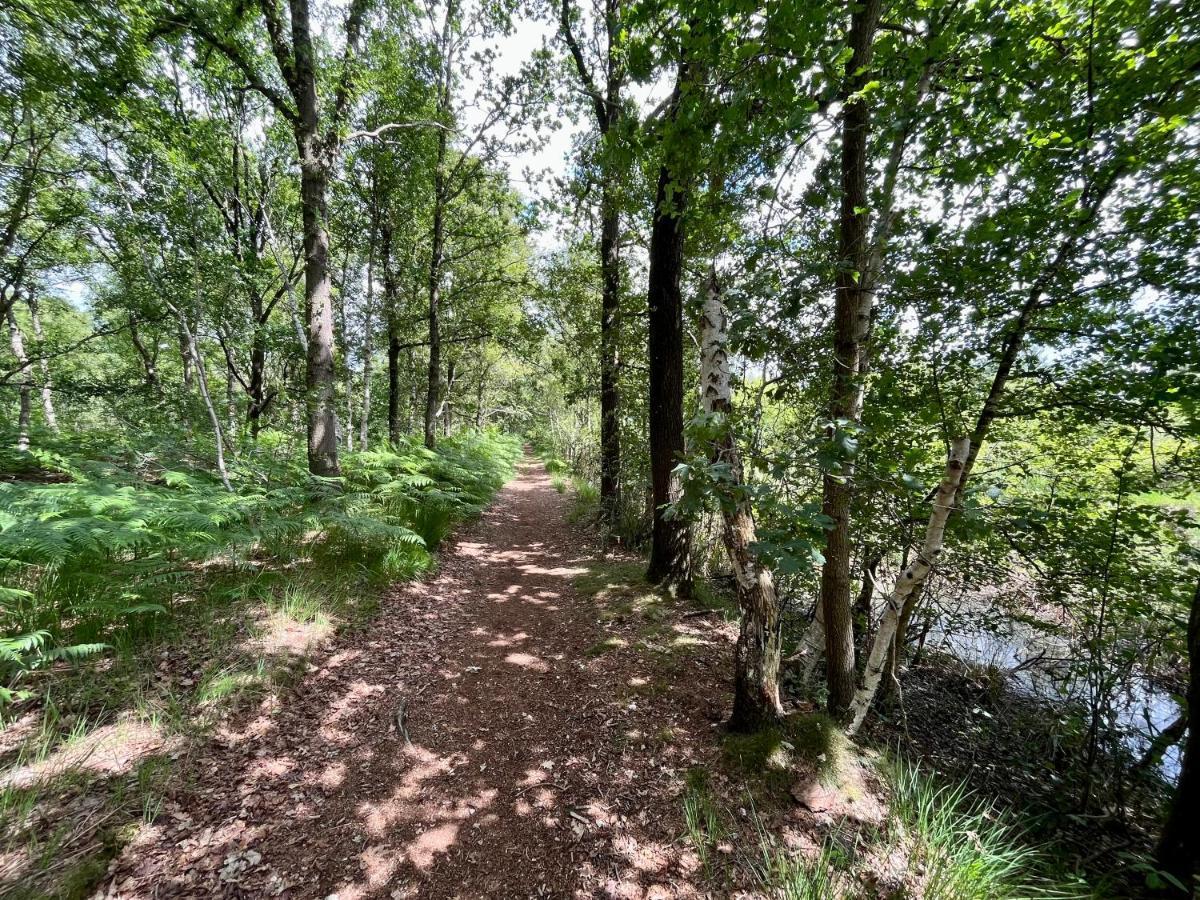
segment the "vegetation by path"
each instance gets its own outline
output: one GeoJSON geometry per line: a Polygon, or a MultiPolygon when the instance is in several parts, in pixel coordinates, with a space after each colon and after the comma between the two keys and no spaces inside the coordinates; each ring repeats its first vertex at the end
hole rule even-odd
{"type": "Polygon", "coordinates": [[[431,567],[434,551],[455,523],[478,512],[508,476],[519,445],[497,434],[463,435],[433,452],[409,445],[349,457],[346,477],[338,483],[313,483],[285,446],[264,441],[259,452],[238,461],[240,492],[228,495],[216,480],[180,462],[171,470],[149,455],[84,447],[40,451],[0,489],[8,501],[0,541],[5,591],[20,602],[4,605],[4,630],[23,636],[8,640],[0,664],[11,691],[0,710],[0,835],[4,839],[0,881],[7,896],[76,895],[103,874],[107,861],[137,829],[160,818],[165,791],[178,781],[194,746],[232,709],[276,695],[301,679],[308,654],[338,632],[353,633],[377,612],[382,591],[431,567]]]}

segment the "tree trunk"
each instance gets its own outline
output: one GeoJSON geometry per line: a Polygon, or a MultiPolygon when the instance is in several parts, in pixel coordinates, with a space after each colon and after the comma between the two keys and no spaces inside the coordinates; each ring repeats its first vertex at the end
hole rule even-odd
{"type": "MultiPolygon", "coordinates": [[[[338,476],[339,469],[334,379],[334,333],[326,199],[332,140],[322,140],[319,133],[320,119],[316,73],[307,0],[291,0],[294,93],[298,116],[294,129],[299,157],[305,269],[305,314],[307,322],[306,393],[308,460],[310,473],[320,476],[338,476]]],[[[347,40],[352,45],[357,36],[347,34],[347,40]]]]}
{"type": "Polygon", "coordinates": [[[712,447],[712,460],[730,466],[730,495],[721,499],[724,544],[734,572],[741,622],[735,653],[734,704],[729,726],[735,732],[753,732],[777,722],[783,714],[778,685],[780,658],[779,608],[771,571],[760,564],[751,549],[757,538],[750,502],[742,489],[744,478],[742,462],[729,417],[732,411],[732,393],[728,363],[728,325],[715,266],[709,272],[700,336],[701,370],[701,399],[705,413],[722,418],[722,431],[712,447]]]}
{"type": "Polygon", "coordinates": [[[600,94],[572,27],[571,9],[568,0],[560,0],[560,27],[571,54],[582,88],[591,98],[602,146],[600,259],[602,286],[600,333],[600,510],[610,531],[617,521],[620,504],[620,486],[619,352],[621,323],[620,306],[619,208],[615,195],[618,176],[612,139],[615,125],[621,113],[621,90],[626,76],[619,46],[619,0],[605,0],[604,95],[600,94]]]}
{"type": "Polygon", "coordinates": [[[265,378],[267,351],[266,342],[267,315],[264,310],[261,294],[255,289],[251,300],[254,329],[251,340],[250,356],[249,399],[247,415],[251,438],[256,440],[262,427],[262,420],[268,404],[265,392],[265,378]]]}
{"type": "Polygon", "coordinates": [[[876,576],[882,559],[880,554],[869,549],[864,549],[864,558],[862,562],[862,577],[858,593],[852,607],[854,626],[856,653],[860,653],[870,639],[876,576]]]}
{"type": "MultiPolygon", "coordinates": [[[[873,43],[881,8],[881,0],[867,0],[861,4],[851,1],[850,59],[847,65],[848,99],[844,108],[841,169],[842,191],[839,236],[839,261],[835,296],[833,374],[829,412],[831,438],[847,428],[853,429],[861,419],[860,352],[870,320],[872,293],[862,280],[869,262],[868,220],[870,203],[867,189],[869,110],[859,93],[868,80],[873,43]]],[[[853,495],[854,455],[846,451],[840,471],[825,473],[823,491],[823,512],[831,521],[821,578],[820,595],[823,609],[829,711],[836,719],[846,715],[855,691],[855,655],[850,590],[850,508],[853,495]]]]}
{"type": "MultiPolygon", "coordinates": [[[[436,177],[436,194],[431,243],[431,260],[428,290],[428,332],[429,354],[427,372],[427,387],[424,426],[424,443],[427,448],[434,449],[436,442],[436,420],[441,397],[440,326],[441,275],[444,247],[444,213],[442,197],[442,180],[439,161],[439,173],[436,177]]],[[[439,139],[444,144],[444,132],[439,139]]]]}
{"type": "Polygon", "coordinates": [[[400,402],[399,365],[400,341],[395,277],[392,265],[392,250],[393,228],[386,214],[380,224],[380,256],[383,272],[383,308],[387,318],[388,408],[388,439],[393,446],[399,442],[402,432],[399,417],[400,402]]]}
{"type": "Polygon", "coordinates": [[[184,393],[186,394],[191,392],[193,387],[193,362],[187,336],[181,329],[178,333],[178,341],[181,360],[182,370],[181,386],[184,393]]]}
{"type": "Polygon", "coordinates": [[[602,278],[600,353],[600,500],[602,513],[610,530],[615,526],[619,515],[621,466],[619,374],[620,318],[620,260],[618,252],[619,226],[619,212],[612,188],[606,181],[601,201],[601,237],[600,246],[602,278]]]}
{"type": "Polygon", "coordinates": [[[131,314],[129,318],[129,331],[132,343],[142,362],[145,374],[146,386],[157,393],[161,387],[156,366],[158,351],[156,342],[153,354],[146,346],[141,337],[136,316],[131,314]]]}
{"type": "Polygon", "coordinates": [[[949,454],[946,468],[933,503],[923,544],[909,565],[900,575],[889,597],[875,636],[863,674],[862,682],[854,696],[851,709],[852,717],[848,732],[852,735],[858,731],[873,701],[886,665],[889,650],[897,633],[897,627],[908,598],[920,591],[942,550],[946,525],[952,510],[970,446],[970,438],[963,437],[955,440],[949,454]]]}
{"type": "MultiPolygon", "coordinates": [[[[673,592],[691,595],[690,528],[680,517],[667,518],[666,506],[679,498],[680,486],[673,471],[685,450],[683,423],[683,336],[681,281],[684,245],[684,217],[689,199],[689,185],[669,164],[669,147],[663,148],[668,157],[660,167],[649,248],[648,301],[649,442],[653,512],[650,556],[647,579],[654,583],[666,582],[673,592]]],[[[677,116],[688,71],[687,63],[681,64],[671,103],[671,117],[677,116]]]]}
{"type": "MultiPolygon", "coordinates": [[[[39,358],[39,364],[42,380],[41,392],[44,420],[47,427],[53,433],[58,434],[58,426],[56,412],[53,401],[53,389],[49,361],[44,355],[39,358]]],[[[41,321],[39,303],[35,294],[31,291],[27,298],[35,338],[39,345],[43,344],[45,336],[41,321]]]]}
{"type": "Polygon", "coordinates": [[[373,227],[367,269],[367,283],[366,304],[362,350],[363,364],[363,385],[359,440],[360,450],[365,451],[368,447],[371,400],[372,350],[372,331],[374,308],[374,274],[375,252],[375,231],[373,227]]]}
{"type": "MultiPolygon", "coordinates": [[[[424,423],[424,443],[427,448],[434,449],[436,442],[436,420],[441,394],[441,361],[440,310],[442,271],[444,263],[444,219],[447,202],[446,181],[447,131],[439,128],[434,174],[434,202],[428,287],[428,334],[429,352],[424,423]]],[[[453,19],[455,12],[454,0],[447,1],[440,46],[442,55],[439,79],[438,114],[444,120],[451,115],[451,92],[453,72],[453,19]]]]}
{"type": "Polygon", "coordinates": [[[649,400],[649,444],[653,505],[652,540],[647,578],[654,583],[665,582],[674,590],[687,594],[691,588],[690,536],[687,523],[678,517],[667,518],[666,506],[678,499],[680,486],[673,471],[685,449],[683,426],[683,341],[681,279],[684,246],[683,215],[687,201],[686,187],[676,182],[668,166],[661,166],[651,233],[648,300],[649,400]]]}
{"type": "MultiPolygon", "coordinates": [[[[308,458],[310,473],[320,476],[335,476],[339,474],[336,409],[334,403],[334,337],[331,280],[328,259],[328,235],[326,231],[326,197],[327,177],[325,167],[319,156],[316,135],[298,134],[301,162],[301,195],[305,258],[305,310],[307,321],[306,387],[308,458]]],[[[315,121],[315,86],[313,114],[315,121]]]]}
{"type": "Polygon", "coordinates": [[[445,391],[439,412],[443,427],[443,436],[448,436],[451,432],[453,423],[452,394],[457,376],[456,368],[457,364],[456,359],[452,358],[447,363],[447,375],[445,385],[445,391]]]}
{"type": "Polygon", "coordinates": [[[15,315],[15,304],[9,304],[5,314],[9,330],[11,349],[20,367],[19,400],[17,431],[17,449],[21,452],[27,452],[30,448],[31,402],[32,384],[32,368],[24,347],[24,337],[15,315]]]}
{"type": "MultiPolygon", "coordinates": [[[[1156,852],[1158,865],[1184,885],[1189,893],[1196,887],[1195,878],[1200,860],[1200,739],[1194,724],[1189,727],[1181,761],[1180,775],[1173,800],[1164,824],[1156,852]]],[[[1187,706],[1190,711],[1200,709],[1200,584],[1198,584],[1192,599],[1187,634],[1189,665],[1189,681],[1187,695],[1187,706]]]]}

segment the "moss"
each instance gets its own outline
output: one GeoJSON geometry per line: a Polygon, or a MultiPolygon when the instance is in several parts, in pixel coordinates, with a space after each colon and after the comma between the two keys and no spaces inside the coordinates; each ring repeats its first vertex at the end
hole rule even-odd
{"type": "Polygon", "coordinates": [[[823,714],[790,717],[779,725],[749,734],[730,734],[726,736],[723,749],[726,761],[748,778],[756,781],[771,794],[781,794],[789,788],[799,768],[814,771],[824,784],[841,783],[844,774],[854,768],[856,757],[854,746],[833,721],[823,714]]]}
{"type": "Polygon", "coordinates": [[[610,637],[594,644],[585,651],[586,655],[593,657],[597,657],[626,646],[627,642],[620,638],[614,637],[610,637]]]}
{"type": "Polygon", "coordinates": [[[606,560],[593,562],[586,573],[576,576],[574,586],[581,595],[601,598],[630,591],[635,587],[640,590],[646,589],[643,577],[644,562],[630,560],[606,560]]]}

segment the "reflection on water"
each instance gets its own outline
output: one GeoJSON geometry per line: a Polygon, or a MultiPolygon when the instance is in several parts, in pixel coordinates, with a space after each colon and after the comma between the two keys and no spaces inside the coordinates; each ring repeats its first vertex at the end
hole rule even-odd
{"type": "MultiPolygon", "coordinates": [[[[1068,661],[1072,656],[1070,644],[1061,634],[1006,615],[980,601],[963,600],[937,609],[926,640],[927,646],[947,652],[967,663],[1007,670],[1018,690],[1039,699],[1049,701],[1086,701],[1088,688],[1084,673],[1070,668],[1068,661]]],[[[1172,695],[1144,678],[1138,677],[1118,689],[1113,700],[1113,713],[1124,742],[1138,757],[1147,750],[1152,738],[1178,718],[1182,709],[1172,695]]],[[[1178,778],[1180,761],[1177,745],[1166,752],[1160,767],[1163,776],[1173,782],[1178,778]]]]}

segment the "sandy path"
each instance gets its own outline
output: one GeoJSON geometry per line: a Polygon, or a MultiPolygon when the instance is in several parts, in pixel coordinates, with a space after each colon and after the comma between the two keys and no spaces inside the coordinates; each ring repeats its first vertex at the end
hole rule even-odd
{"type": "Polygon", "coordinates": [[[620,616],[602,623],[592,600],[579,597],[572,579],[596,571],[595,550],[564,518],[569,501],[554,491],[542,467],[528,460],[486,513],[445,548],[436,577],[397,588],[369,629],[340,637],[312,659],[309,674],[288,694],[236,717],[188,761],[185,777],[153,826],[145,827],[117,862],[102,897],[265,896],[300,897],[658,897],[693,896],[694,861],[682,850],[679,790],[686,767],[712,753],[714,726],[724,714],[725,689],[718,679],[726,649],[717,629],[691,617],[656,624],[660,635],[687,637],[686,671],[668,654],[635,650],[646,623],[620,616]],[[616,637],[629,643],[617,652],[595,653],[596,642],[616,637]],[[402,702],[409,743],[395,725],[402,702]]]}

